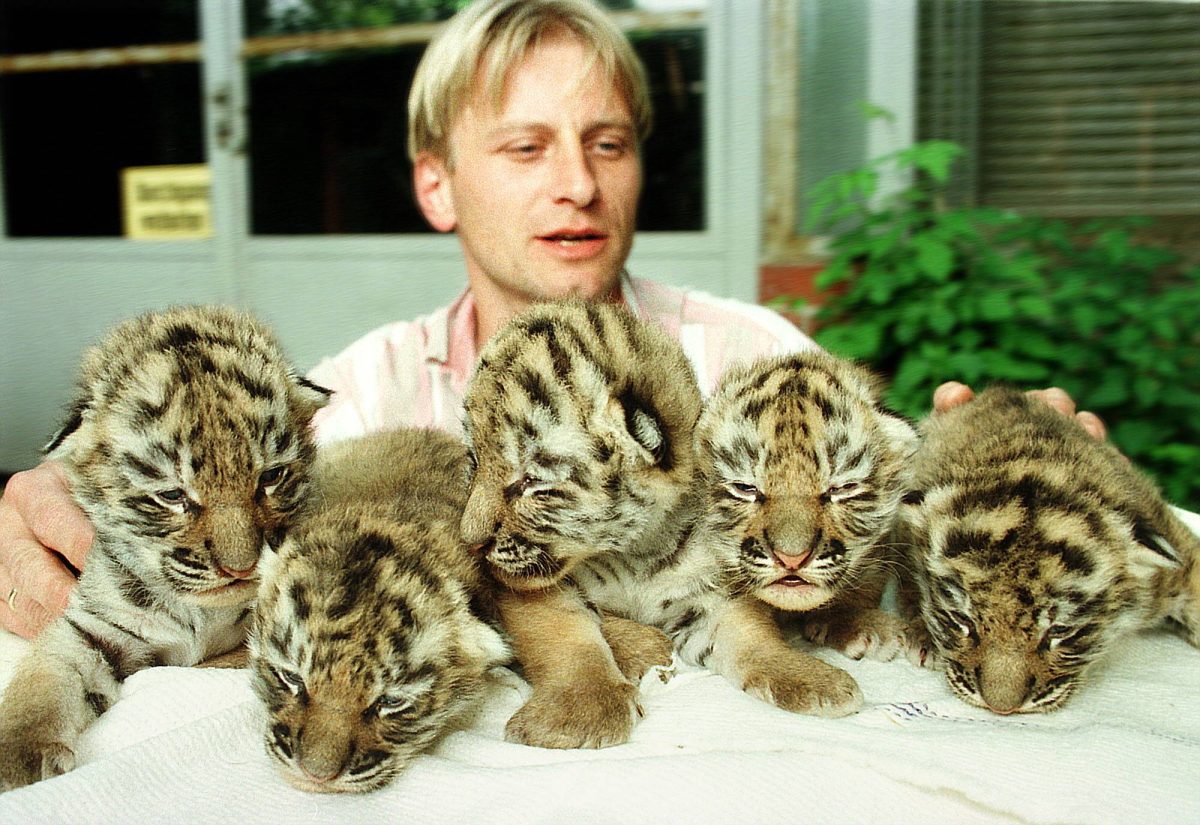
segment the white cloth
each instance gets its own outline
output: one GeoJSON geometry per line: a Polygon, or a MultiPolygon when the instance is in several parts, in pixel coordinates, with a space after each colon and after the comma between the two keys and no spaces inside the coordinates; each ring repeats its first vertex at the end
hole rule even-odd
{"type": "MultiPolygon", "coordinates": [[[[596,751],[552,751],[505,743],[503,723],[522,702],[527,686],[508,671],[500,669],[478,718],[469,729],[452,734],[380,792],[359,796],[319,796],[292,789],[275,771],[262,745],[262,714],[243,671],[153,668],[127,679],[120,699],[85,736],[81,767],[61,777],[0,796],[0,823],[313,823],[334,822],[475,823],[763,823],[1200,823],[1200,652],[1166,632],[1142,633],[1114,651],[1062,710],[1046,715],[995,716],[964,704],[952,695],[942,675],[902,663],[854,662],[826,650],[817,655],[846,669],[859,681],[867,701],[863,710],[848,719],[826,720],[787,714],[741,692],[719,676],[683,666],[666,685],[649,674],[643,684],[644,716],[627,745],[596,751]]],[[[25,643],[0,633],[0,680],[5,684],[25,643]]]]}

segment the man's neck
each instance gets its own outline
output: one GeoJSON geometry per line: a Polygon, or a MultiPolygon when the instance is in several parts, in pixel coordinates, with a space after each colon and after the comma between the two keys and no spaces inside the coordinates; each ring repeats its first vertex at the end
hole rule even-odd
{"type": "MultiPolygon", "coordinates": [[[[477,281],[472,280],[471,290],[475,305],[475,348],[478,353],[499,329],[511,319],[534,304],[538,300],[531,296],[522,296],[503,291],[484,278],[477,281]]],[[[621,282],[619,278],[613,289],[609,300],[622,301],[621,282]]]]}

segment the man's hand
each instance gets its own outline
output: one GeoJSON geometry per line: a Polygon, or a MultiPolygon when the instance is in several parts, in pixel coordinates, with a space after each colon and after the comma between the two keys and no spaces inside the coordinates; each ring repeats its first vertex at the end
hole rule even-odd
{"type": "MultiPolygon", "coordinates": [[[[1057,387],[1028,391],[1026,395],[1043,401],[1065,416],[1073,418],[1093,437],[1102,441],[1107,438],[1107,429],[1102,420],[1095,414],[1087,411],[1076,411],[1076,403],[1065,391],[1057,387]]],[[[974,392],[967,385],[957,382],[947,382],[940,385],[935,391],[933,399],[934,412],[942,412],[970,401],[974,396],[974,392]]]]}
{"type": "Polygon", "coordinates": [[[0,627],[30,639],[64,611],[69,596],[76,584],[75,576],[63,559],[77,570],[81,570],[94,537],[94,531],[86,516],[70,496],[64,471],[58,463],[47,461],[35,468],[15,474],[9,481],[0,500],[0,627]]]}

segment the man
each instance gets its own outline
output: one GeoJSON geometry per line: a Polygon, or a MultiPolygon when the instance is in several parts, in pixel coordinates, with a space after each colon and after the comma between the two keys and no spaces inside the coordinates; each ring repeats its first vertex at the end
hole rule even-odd
{"type": "MultiPolygon", "coordinates": [[[[314,421],[323,442],[404,424],[458,431],[462,395],[479,347],[508,319],[537,300],[575,296],[593,300],[619,300],[680,339],[707,390],[731,361],[815,346],[809,339],[769,310],[628,278],[623,269],[634,238],[636,206],[642,183],[640,145],[652,120],[643,70],[628,42],[606,14],[584,0],[481,0],[454,17],[425,52],[410,95],[410,154],[414,162],[414,187],[422,211],[435,230],[457,232],[464,251],[468,288],[456,302],[424,318],[377,329],[313,370],[312,379],[335,391],[334,401],[314,421]]],[[[49,461],[11,478],[0,512],[0,627],[30,638],[62,611],[76,580],[70,568],[82,569],[92,540],[91,526],[70,498],[61,466],[49,461]]],[[[941,409],[970,398],[970,389],[956,383],[940,388],[934,404],[941,409]]],[[[1073,405],[1062,391],[1045,391],[1054,405],[1073,414],[1073,405]]],[[[1081,412],[1081,422],[1103,437],[1100,420],[1081,412]]]]}

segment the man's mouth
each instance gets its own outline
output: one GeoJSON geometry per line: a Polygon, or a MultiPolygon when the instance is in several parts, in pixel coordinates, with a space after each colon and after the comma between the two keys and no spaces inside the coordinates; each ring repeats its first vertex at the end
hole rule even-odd
{"type": "Polygon", "coordinates": [[[603,233],[595,232],[557,232],[548,235],[540,236],[540,239],[546,241],[557,244],[563,247],[569,247],[584,243],[591,241],[603,240],[607,237],[603,233]]]}

